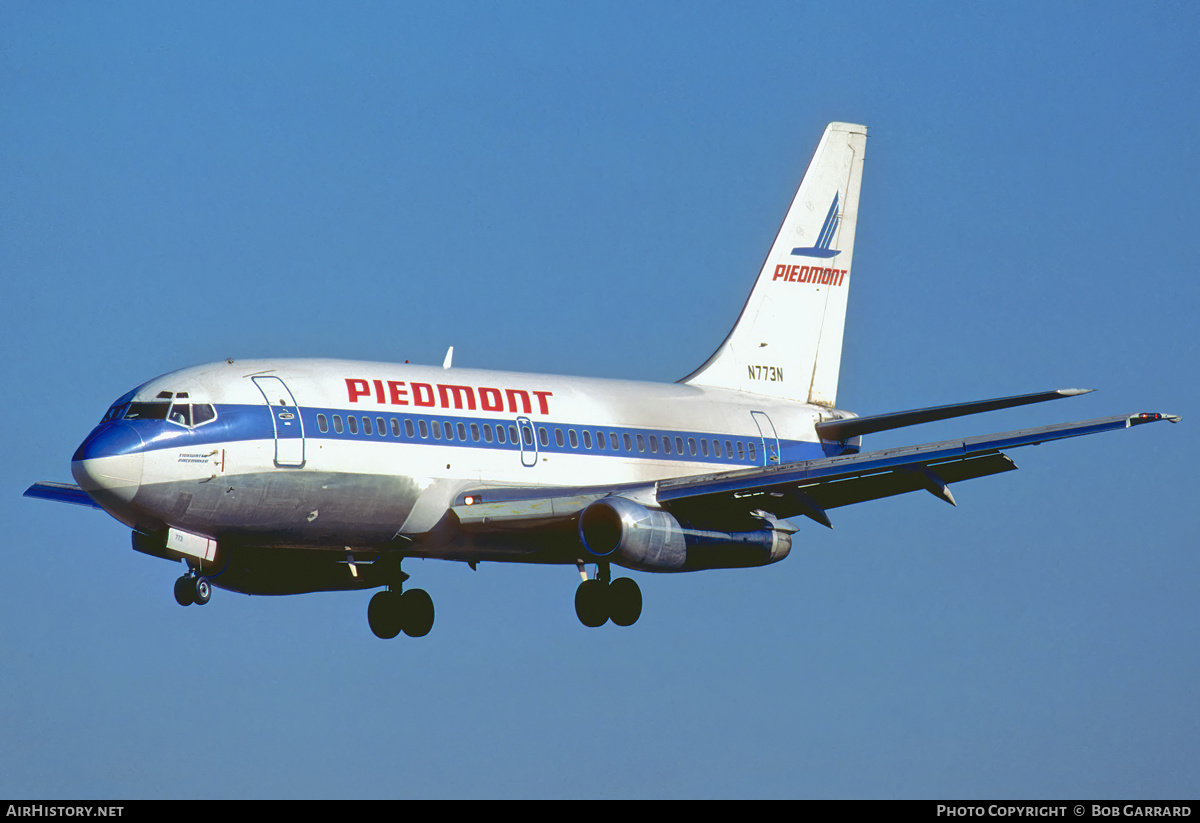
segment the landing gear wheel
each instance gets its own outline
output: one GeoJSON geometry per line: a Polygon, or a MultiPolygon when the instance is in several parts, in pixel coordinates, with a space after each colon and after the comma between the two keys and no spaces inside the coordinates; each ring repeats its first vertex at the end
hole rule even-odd
{"type": "Polygon", "coordinates": [[[210,601],[211,595],[211,582],[206,578],[201,576],[194,578],[193,589],[194,602],[198,605],[203,605],[210,601]]]}
{"type": "Polygon", "coordinates": [[[397,591],[386,590],[377,593],[371,598],[368,608],[368,622],[373,634],[382,639],[392,639],[400,633],[402,627],[403,619],[401,604],[401,594],[397,591]]]}
{"type": "Polygon", "coordinates": [[[600,579],[590,579],[582,582],[577,589],[575,597],[575,607],[578,618],[583,625],[592,628],[602,626],[608,619],[608,588],[600,579]]]}
{"type": "Polygon", "coordinates": [[[178,604],[185,607],[192,604],[195,600],[196,589],[194,583],[194,578],[184,575],[177,579],[174,585],[174,596],[178,604]]]}
{"type": "Polygon", "coordinates": [[[636,582],[630,578],[619,578],[612,581],[609,585],[607,594],[608,598],[609,616],[614,624],[624,627],[633,625],[640,616],[642,608],[642,595],[636,582]]]}
{"type": "Polygon", "coordinates": [[[433,625],[435,617],[434,605],[430,596],[423,589],[411,589],[404,592],[401,599],[401,609],[403,616],[403,624],[402,628],[405,634],[411,637],[422,637],[429,633],[433,625]]]}

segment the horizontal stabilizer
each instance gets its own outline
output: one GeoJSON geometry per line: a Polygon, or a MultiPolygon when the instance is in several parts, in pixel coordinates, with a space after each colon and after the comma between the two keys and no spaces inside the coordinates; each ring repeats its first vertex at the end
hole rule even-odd
{"type": "Polygon", "coordinates": [[[24,496],[69,503],[96,508],[100,508],[85,491],[76,485],[72,484],[49,482],[39,482],[33,484],[24,492],[24,496]]]}
{"type": "Polygon", "coordinates": [[[1095,390],[1089,389],[1060,389],[1051,391],[940,406],[869,416],[826,421],[816,424],[816,431],[825,440],[843,441],[852,437],[968,415],[1042,402],[1088,393],[1095,390]]]}

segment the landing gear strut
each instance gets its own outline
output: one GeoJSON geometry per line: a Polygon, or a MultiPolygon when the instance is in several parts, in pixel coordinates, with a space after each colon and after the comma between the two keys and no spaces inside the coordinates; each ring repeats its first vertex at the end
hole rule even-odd
{"type": "Polygon", "coordinates": [[[410,576],[400,571],[395,586],[389,585],[387,589],[376,593],[371,599],[368,606],[368,623],[373,633],[384,640],[394,638],[402,631],[410,637],[421,637],[429,633],[435,620],[434,604],[428,593],[421,589],[402,590],[403,583],[410,576]]]}
{"type": "MultiPolygon", "coordinates": [[[[602,625],[611,619],[614,624],[621,626],[632,626],[640,616],[642,608],[642,595],[636,582],[630,578],[611,579],[611,571],[609,563],[599,563],[597,576],[583,581],[576,590],[575,605],[577,616],[583,625],[594,628],[602,625]]],[[[581,574],[585,573],[580,563],[581,574]]]]}
{"type": "Polygon", "coordinates": [[[188,573],[178,578],[174,585],[174,596],[178,604],[185,607],[192,604],[205,605],[211,597],[211,582],[205,577],[197,575],[190,570],[188,573]]]}

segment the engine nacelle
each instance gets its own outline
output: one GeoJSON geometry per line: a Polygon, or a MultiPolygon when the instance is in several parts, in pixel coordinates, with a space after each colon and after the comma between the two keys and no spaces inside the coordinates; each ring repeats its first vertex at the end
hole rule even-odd
{"type": "Polygon", "coordinates": [[[647,508],[627,498],[616,496],[596,500],[581,513],[578,532],[585,548],[592,555],[631,569],[656,572],[677,572],[710,569],[762,566],[782,560],[791,550],[791,534],[785,531],[769,528],[746,532],[703,531],[685,528],[668,512],[647,508]]]}

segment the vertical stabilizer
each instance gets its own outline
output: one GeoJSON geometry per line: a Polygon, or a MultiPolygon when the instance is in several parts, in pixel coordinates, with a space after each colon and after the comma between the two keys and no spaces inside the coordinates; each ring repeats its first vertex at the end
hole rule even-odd
{"type": "Polygon", "coordinates": [[[718,349],[700,368],[679,382],[739,390],[827,406],[835,405],[866,140],[865,126],[832,122],[826,129],[738,320],[718,349]]]}

